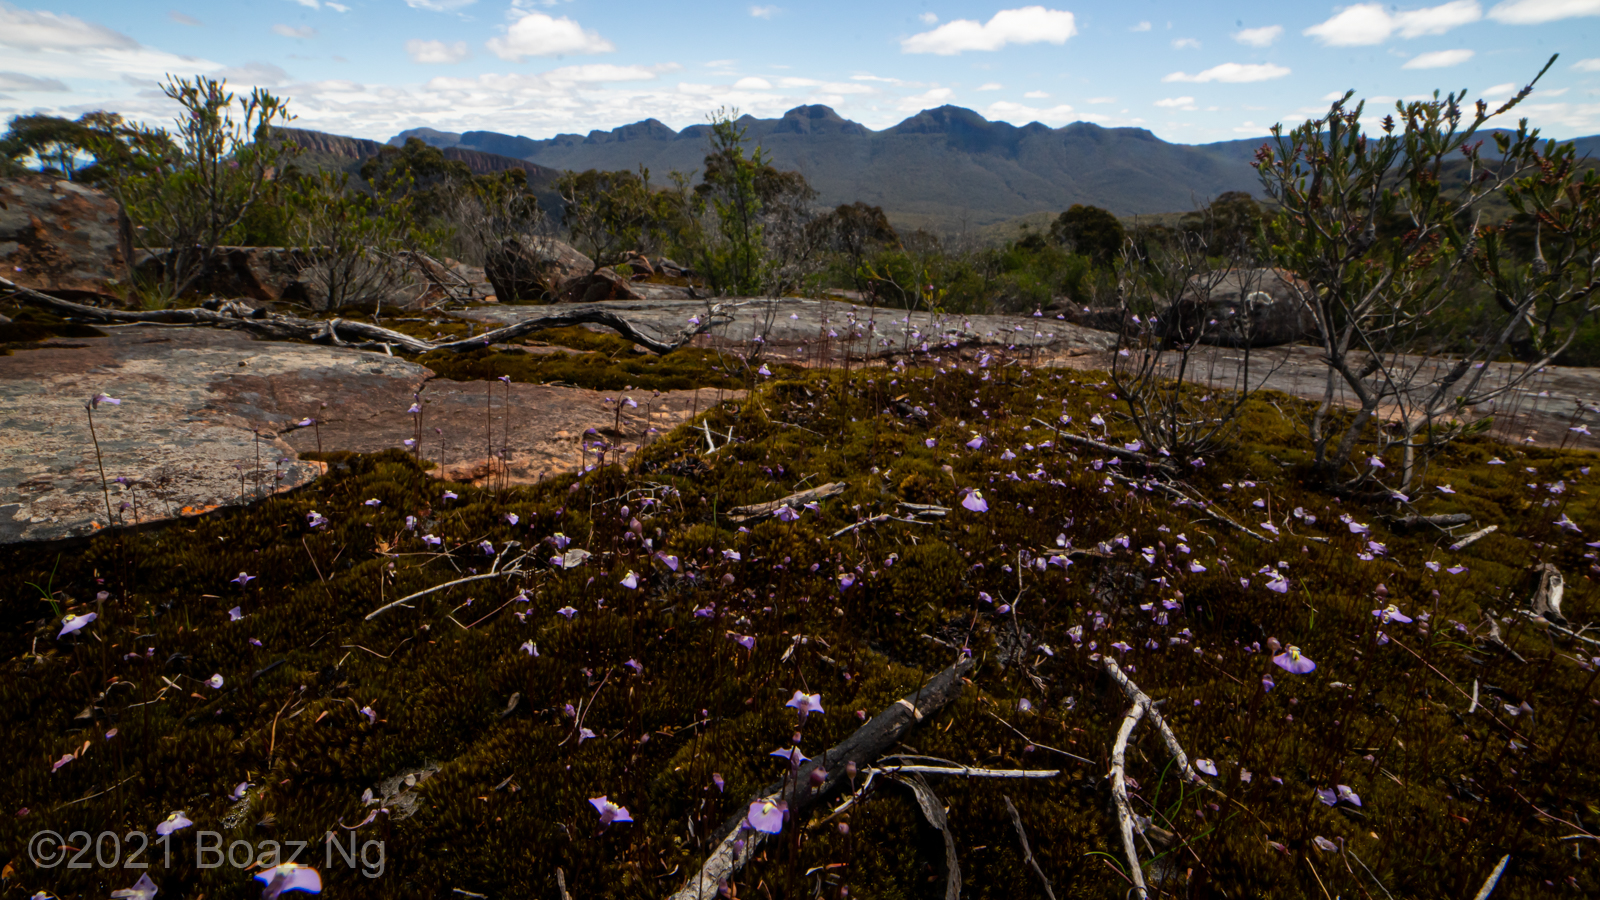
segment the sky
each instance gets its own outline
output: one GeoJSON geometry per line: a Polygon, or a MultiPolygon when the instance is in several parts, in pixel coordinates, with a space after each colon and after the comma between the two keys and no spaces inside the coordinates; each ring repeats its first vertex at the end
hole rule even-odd
{"type": "Polygon", "coordinates": [[[801,104],[823,104],[873,129],[884,129],[922,110],[952,103],[1019,126],[1035,120],[1055,128],[1075,121],[1147,128],[1163,140],[1192,144],[1260,136],[1278,121],[1290,126],[1326,112],[1330,100],[1353,88],[1381,116],[1397,101],[1466,88],[1473,98],[1505,99],[1533,77],[1553,52],[1561,56],[1519,111],[1551,138],[1600,134],[1600,0],[1453,0],[1427,5],[1131,0],[1060,0],[1042,5],[934,0],[778,0],[756,3],[713,0],[261,0],[234,2],[99,0],[14,5],[0,1],[0,119],[33,112],[69,115],[105,108],[154,123],[169,121],[176,106],[159,91],[166,74],[224,77],[233,88],[263,87],[289,100],[299,127],[383,140],[405,129],[486,130],[544,138],[656,118],[677,129],[703,122],[720,107],[769,118],[801,104]]]}

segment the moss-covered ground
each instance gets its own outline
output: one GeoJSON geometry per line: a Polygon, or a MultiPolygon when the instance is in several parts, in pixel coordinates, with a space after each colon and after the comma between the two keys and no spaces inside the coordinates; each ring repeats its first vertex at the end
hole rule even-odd
{"type": "MultiPolygon", "coordinates": [[[[1600,528],[1594,455],[1465,441],[1435,463],[1415,508],[1425,513],[1464,511],[1501,530],[1454,554],[1440,535],[1391,533],[1375,509],[1315,491],[1295,431],[1304,403],[1266,396],[1246,406],[1240,445],[1185,470],[1195,491],[1272,540],[1258,543],[1199,508],[1113,478],[1138,474],[1062,445],[1032,420],[1071,415],[1074,429],[1115,406],[1099,374],[926,368],[785,374],[702,416],[733,442],[708,455],[700,427],[679,429],[622,465],[502,493],[438,483],[401,453],[335,458],[329,474],[295,494],[155,531],[104,534],[78,547],[0,549],[0,797],[5,896],[103,897],[136,881],[138,870],[35,866],[26,851],[34,833],[147,833],[178,809],[195,823],[145,854],[163,897],[254,897],[246,869],[195,865],[203,830],[232,841],[308,841],[330,897],[557,897],[558,867],[572,897],[665,897],[699,866],[711,831],[785,765],[767,754],[792,742],[794,690],[820,693],[826,711],[805,723],[802,750],[822,750],[970,648],[981,661],[960,701],[911,731],[902,750],[990,768],[1061,768],[1057,779],[930,779],[949,812],[968,897],[1043,897],[1004,806],[1012,799],[1057,897],[1122,897],[1128,888],[1106,778],[1109,748],[1128,703],[1104,676],[1098,654],[1110,652],[1161,707],[1189,754],[1215,763],[1214,793],[1179,784],[1149,726],[1137,732],[1128,760],[1135,810],[1179,839],[1170,851],[1141,851],[1157,893],[1185,897],[1470,897],[1503,853],[1513,858],[1495,898],[1596,895],[1600,888],[1594,841],[1561,839],[1600,824],[1595,646],[1567,642],[1519,614],[1540,561],[1566,573],[1565,615],[1576,626],[1600,616],[1594,548],[1600,528]],[[730,522],[727,510],[832,480],[849,488],[793,521],[730,522]],[[903,501],[950,506],[944,520],[836,530],[903,501]],[[525,551],[524,575],[468,582],[365,617],[409,592],[476,573],[525,551]],[[369,878],[324,846],[383,841],[383,874],[369,878]],[[1271,663],[1270,641],[1299,646],[1318,668],[1296,676],[1271,663]],[[635,821],[600,829],[589,797],[626,805],[635,821]],[[550,563],[564,542],[593,554],[570,569],[550,563]],[[1339,784],[1361,798],[1326,806],[1315,793],[1339,784]],[[63,616],[94,612],[93,624],[60,638],[63,616]],[[1392,601],[1413,623],[1383,622],[1372,614],[1392,601]],[[966,489],[980,489],[986,513],[962,506],[966,489]]],[[[836,822],[775,845],[729,887],[739,897],[942,897],[943,845],[905,793],[887,786],[836,822]]],[[[1132,439],[1112,417],[1109,438],[1132,439]]]]}

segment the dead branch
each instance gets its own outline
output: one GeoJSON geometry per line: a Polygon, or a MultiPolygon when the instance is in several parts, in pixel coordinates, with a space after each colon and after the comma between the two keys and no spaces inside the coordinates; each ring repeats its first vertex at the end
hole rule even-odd
{"type": "Polygon", "coordinates": [[[368,323],[341,319],[313,320],[256,310],[248,314],[232,303],[217,311],[202,309],[170,309],[139,312],[107,309],[65,300],[18,285],[0,276],[0,288],[29,302],[63,314],[111,323],[151,323],[201,325],[247,331],[261,338],[336,344],[351,343],[359,349],[383,349],[387,344],[417,355],[437,350],[465,352],[508,341],[542,329],[592,324],[608,327],[623,337],[660,355],[684,346],[691,338],[731,319],[730,304],[717,304],[698,324],[664,340],[640,331],[633,323],[600,306],[584,306],[529,319],[472,337],[435,343],[368,323]]]}
{"type": "Polygon", "coordinates": [[[1025,862],[1038,876],[1049,900],[1056,900],[1050,881],[1043,871],[1033,854],[1028,837],[1018,811],[1009,797],[1003,795],[1003,799],[1021,844],[1025,862]]]}
{"type": "Polygon", "coordinates": [[[1158,730],[1180,772],[1186,780],[1192,783],[1210,786],[1202,780],[1190,763],[1184,750],[1149,696],[1142,692],[1120,668],[1114,660],[1108,657],[1103,657],[1106,671],[1116,681],[1130,701],[1143,706],[1158,730]]]}
{"type": "Polygon", "coordinates": [[[1538,567],[1539,581],[1537,589],[1530,603],[1530,608],[1534,614],[1564,627],[1568,622],[1562,613],[1561,608],[1564,592],[1564,580],[1560,572],[1553,564],[1545,563],[1538,567]]]}
{"type": "Polygon", "coordinates": [[[1443,529],[1468,524],[1473,520],[1471,514],[1465,513],[1451,513],[1425,516],[1414,514],[1389,519],[1388,523],[1392,529],[1403,531],[1410,531],[1428,528],[1436,528],[1443,529]]]}
{"type": "Polygon", "coordinates": [[[836,496],[844,492],[847,484],[840,482],[831,482],[817,487],[798,492],[776,500],[731,509],[728,514],[733,521],[740,523],[759,519],[775,514],[782,507],[794,508],[809,503],[836,496]]]}
{"type": "Polygon", "coordinates": [[[1474,900],[1486,900],[1493,891],[1509,862],[1510,854],[1505,854],[1500,860],[1476,895],[1474,900]]]}
{"type": "Polygon", "coordinates": [[[961,766],[888,765],[874,768],[870,771],[880,771],[884,774],[890,776],[903,773],[907,774],[1018,779],[1035,778],[1053,778],[1061,775],[1061,770],[990,769],[961,766]]]}
{"type": "MultiPolygon", "coordinates": [[[[1124,460],[1171,472],[1173,468],[1169,462],[1144,453],[1121,448],[1085,437],[1057,430],[1058,438],[1124,460]]],[[[1057,425],[1035,417],[1031,421],[1052,429],[1058,429],[1057,425]]]]}
{"type": "Polygon", "coordinates": [[[1143,900],[1148,897],[1148,890],[1145,884],[1134,838],[1134,821],[1126,791],[1125,768],[1126,748],[1131,735],[1148,708],[1148,697],[1144,701],[1136,700],[1123,721],[1112,749],[1112,763],[1111,774],[1112,788],[1123,845],[1129,868],[1129,876],[1139,897],[1143,900]]]}
{"type": "Polygon", "coordinates": [[[887,521],[896,521],[911,524],[934,524],[917,519],[897,517],[889,514],[880,514],[853,523],[838,530],[830,535],[830,539],[835,539],[863,527],[887,521]]]}
{"type": "Polygon", "coordinates": [[[499,567],[505,552],[521,544],[517,542],[510,542],[495,559],[489,572],[465,577],[429,587],[379,607],[366,615],[363,620],[369,621],[386,611],[432,593],[466,583],[526,573],[521,564],[531,555],[524,553],[515,559],[504,568],[499,567]]]}
{"type": "Polygon", "coordinates": [[[1490,525],[1480,530],[1467,535],[1459,541],[1451,545],[1449,549],[1458,552],[1462,550],[1484,537],[1497,531],[1499,525],[1490,525]]]}
{"type": "MultiPolygon", "coordinates": [[[[963,677],[976,663],[968,656],[929,680],[924,686],[902,698],[856,730],[849,738],[802,765],[790,780],[769,785],[752,798],[754,802],[787,802],[790,813],[789,820],[792,824],[842,780],[847,762],[862,767],[874,760],[916,724],[945,707],[958,696],[963,685],[963,677]],[[819,769],[826,773],[822,785],[813,791],[809,786],[811,773],[819,769]]],[[[669,900],[715,900],[721,885],[734,876],[758,851],[769,835],[747,827],[744,810],[723,823],[716,848],[701,867],[669,900]]]]}
{"type": "Polygon", "coordinates": [[[958,900],[962,883],[956,845],[950,830],[944,806],[922,776],[914,773],[902,776],[890,776],[911,790],[924,817],[930,825],[940,832],[944,840],[946,855],[946,900],[958,900]]]}

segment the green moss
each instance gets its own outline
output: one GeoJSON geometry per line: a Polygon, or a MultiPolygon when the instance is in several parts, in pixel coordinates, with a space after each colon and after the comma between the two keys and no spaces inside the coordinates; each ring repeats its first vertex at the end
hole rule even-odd
{"type": "MultiPolygon", "coordinates": [[[[632,353],[630,342],[608,336],[625,347],[612,349],[606,335],[594,335],[606,350],[585,353],[500,351],[487,348],[461,353],[440,350],[417,357],[416,361],[431,368],[442,377],[458,380],[486,380],[507,376],[518,383],[559,384],[598,390],[681,390],[703,387],[734,389],[748,386],[750,376],[741,360],[711,350],[685,347],[662,356],[632,353]]],[[[573,343],[587,343],[574,338],[573,343]]]]}
{"type": "Polygon", "coordinates": [[[28,349],[53,338],[89,338],[106,336],[105,332],[92,326],[64,321],[61,317],[52,313],[31,308],[22,308],[9,315],[11,322],[0,323],[0,355],[16,349],[28,349]]]}
{"type": "MultiPolygon", "coordinates": [[[[1249,404],[1239,446],[1192,473],[1194,486],[1235,520],[1276,523],[1284,536],[1270,545],[1251,541],[1202,511],[1114,481],[1086,455],[1071,456],[1030,420],[1113,411],[1095,375],[878,372],[791,372],[703,415],[712,429],[738,439],[709,456],[698,431],[680,428],[622,466],[502,492],[439,484],[401,453],[327,456],[331,473],[299,492],[151,532],[105,534],[72,549],[0,548],[1,725],[5,741],[0,842],[18,847],[38,829],[148,830],[175,808],[216,829],[240,780],[260,785],[230,838],[314,840],[368,816],[361,792],[405,771],[437,770],[413,789],[414,816],[383,815],[354,834],[387,843],[383,878],[321,866],[331,894],[398,898],[460,889],[497,896],[550,896],[559,865],[574,897],[662,897],[698,866],[707,834],[782,769],[767,753],[788,743],[796,721],[783,704],[796,689],[822,693],[827,712],[806,724],[802,745],[810,754],[837,741],[969,647],[981,661],[959,703],[911,731],[901,749],[983,767],[1063,768],[1060,778],[1020,781],[933,779],[949,811],[970,898],[1035,893],[1001,796],[1013,799],[1058,897],[1107,897],[1125,892],[1104,757],[1127,706],[1088,656],[1125,641],[1132,676],[1157,699],[1191,755],[1216,760],[1223,797],[1178,786],[1148,728],[1129,757],[1141,811],[1188,842],[1146,872],[1166,871],[1168,893],[1244,897],[1379,895],[1362,869],[1315,849],[1313,838],[1343,839],[1394,897],[1469,895],[1501,852],[1517,859],[1496,897],[1544,896],[1544,880],[1600,892],[1594,869],[1535,808],[1586,825],[1600,815],[1593,677],[1568,647],[1514,616],[1499,629],[1524,662],[1479,643],[1485,615],[1512,616],[1534,560],[1551,560],[1567,574],[1566,616],[1582,624],[1600,615],[1588,540],[1599,514],[1594,454],[1465,441],[1436,463],[1430,479],[1457,489],[1419,503],[1422,512],[1468,511],[1501,531],[1455,554],[1430,535],[1389,533],[1380,512],[1314,490],[1295,433],[1301,402],[1265,396],[1249,404]],[[489,566],[479,541],[531,549],[524,578],[467,582],[366,619],[384,603],[489,566]],[[794,521],[730,522],[727,510],[839,480],[848,490],[794,521]],[[888,522],[830,535],[903,500],[952,507],[930,524],[888,522]],[[1285,674],[1251,646],[1272,637],[1300,646],[1320,667],[1309,677],[1285,674]],[[55,640],[59,621],[31,584],[48,585],[63,608],[102,616],[80,636],[55,640]],[[1420,623],[1389,628],[1391,643],[1376,644],[1376,585],[1420,623]],[[636,822],[596,832],[590,796],[627,804],[636,822]],[[595,555],[571,571],[549,566],[555,532],[595,555]],[[1312,789],[1350,784],[1364,806],[1323,807],[1312,789]],[[883,411],[900,394],[930,412],[926,421],[883,411]],[[1283,563],[1290,591],[1266,591],[1259,569],[1283,563]],[[989,513],[959,506],[967,488],[981,488],[989,513]],[[1086,548],[1071,567],[1032,561],[1086,548]],[[1580,537],[1551,524],[1563,513],[1587,529],[1580,537]],[[441,537],[452,559],[428,551],[421,534],[441,537]],[[88,742],[88,752],[52,773],[51,763],[88,742]],[[1385,543],[1385,555],[1359,560],[1367,539],[1385,543]],[[1467,567],[1456,575],[1423,567],[1428,560],[1467,567]],[[77,718],[113,682],[97,713],[77,718]],[[1484,704],[1465,715],[1473,682],[1484,704]],[[728,633],[756,636],[748,653],[728,633]],[[1372,528],[1353,535],[1340,514],[1372,528]]],[[[899,789],[890,785],[848,814],[849,834],[830,826],[773,847],[737,880],[741,896],[812,896],[814,866],[861,897],[940,897],[943,847],[899,789]]],[[[171,895],[252,896],[244,872],[192,866],[192,831],[171,869],[151,874],[171,895]]],[[[19,890],[94,895],[129,886],[127,873],[37,868],[17,864],[19,890]]],[[[498,354],[465,355],[469,376],[492,377],[498,354]]]]}

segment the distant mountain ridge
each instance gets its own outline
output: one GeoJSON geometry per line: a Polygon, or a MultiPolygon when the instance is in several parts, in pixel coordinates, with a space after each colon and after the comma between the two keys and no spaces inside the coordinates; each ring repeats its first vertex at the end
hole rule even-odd
{"type": "MultiPolygon", "coordinates": [[[[972,110],[949,105],[924,111],[879,132],[839,116],[830,106],[814,105],[793,108],[777,119],[740,118],[751,142],[760,144],[779,168],[799,170],[820,193],[819,202],[829,206],[856,201],[882,206],[895,224],[944,231],[974,229],[1034,213],[1063,210],[1075,202],[1100,206],[1122,216],[1185,211],[1228,191],[1263,192],[1250,160],[1268,136],[1198,145],[1171,144],[1143,128],[1108,128],[1082,121],[1054,129],[1036,122],[1021,126],[989,121],[972,110]]],[[[701,170],[710,126],[694,125],[678,131],[653,118],[589,135],[563,134],[541,140],[489,131],[446,132],[415,128],[390,139],[394,145],[414,135],[435,146],[474,150],[526,160],[556,170],[633,170],[643,164],[662,183],[670,170],[701,170]]],[[[1600,152],[1600,137],[1578,139],[1580,152],[1600,152]]]]}
{"type": "MultiPolygon", "coordinates": [[[[538,187],[550,185],[560,176],[560,172],[524,159],[506,156],[454,144],[429,141],[433,146],[441,147],[445,159],[465,163],[475,175],[489,174],[520,168],[527,174],[529,183],[538,187]]],[[[278,128],[274,131],[308,151],[329,157],[359,161],[378,155],[387,146],[377,141],[296,128],[278,128]]],[[[402,137],[388,142],[388,147],[404,145],[402,137]]],[[[433,131],[430,129],[417,129],[416,131],[433,131]]]]}

